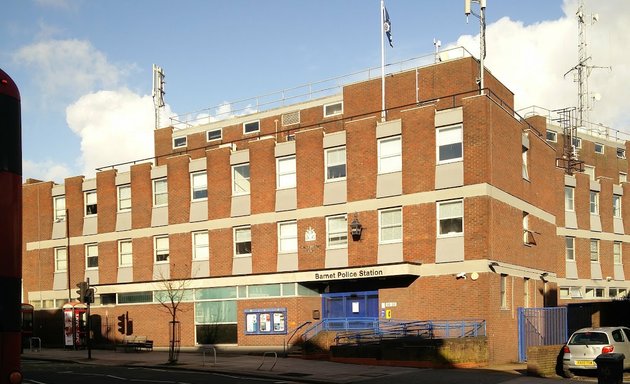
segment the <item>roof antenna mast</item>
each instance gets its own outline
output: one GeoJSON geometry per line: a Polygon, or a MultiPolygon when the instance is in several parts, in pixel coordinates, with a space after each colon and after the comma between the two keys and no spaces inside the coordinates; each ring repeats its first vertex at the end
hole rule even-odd
{"type": "Polygon", "coordinates": [[[480,55],[479,53],[480,61],[480,73],[478,81],[481,96],[484,94],[484,61],[486,54],[486,43],[485,39],[486,23],[485,8],[486,10],[486,0],[465,0],[465,12],[468,23],[468,16],[471,14],[477,17],[480,21],[480,55]],[[479,4],[479,14],[474,13],[471,9],[471,3],[475,3],[479,4]]]}
{"type": "MultiPolygon", "coordinates": [[[[576,13],[578,21],[578,64],[564,74],[564,77],[575,70],[574,81],[578,83],[578,92],[577,127],[584,127],[588,119],[589,101],[588,79],[592,70],[596,68],[607,68],[612,70],[612,67],[605,67],[589,65],[591,58],[587,52],[586,26],[587,22],[593,25],[599,20],[599,14],[586,15],[584,8],[584,0],[580,0],[578,9],[576,13]]],[[[594,95],[594,100],[599,100],[599,95],[594,95]]]]}
{"type": "Polygon", "coordinates": [[[154,105],[155,115],[155,128],[156,130],[160,128],[160,124],[159,120],[160,116],[160,110],[165,106],[164,99],[164,93],[165,95],[164,86],[165,82],[164,80],[165,76],[162,68],[154,64],[153,65],[153,81],[152,96],[154,105]]]}

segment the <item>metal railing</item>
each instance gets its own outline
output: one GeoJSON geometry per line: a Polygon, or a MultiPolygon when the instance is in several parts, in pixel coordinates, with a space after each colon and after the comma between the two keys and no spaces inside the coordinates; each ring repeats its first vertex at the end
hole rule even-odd
{"type": "Polygon", "coordinates": [[[380,324],[379,328],[359,331],[346,331],[337,333],[335,340],[336,344],[357,344],[412,337],[431,339],[440,339],[486,336],[486,324],[485,320],[441,320],[439,321],[390,322],[380,324]]]}
{"type": "MultiPolygon", "coordinates": [[[[593,137],[601,138],[620,143],[630,140],[630,134],[604,125],[600,123],[595,123],[587,121],[583,121],[583,126],[577,127],[578,132],[589,135],[593,137]]],[[[541,116],[546,118],[547,124],[552,125],[558,125],[554,121],[555,117],[553,111],[543,107],[534,105],[518,110],[518,114],[526,118],[533,116],[541,116]]],[[[572,124],[576,124],[575,120],[572,124]]]]}
{"type": "Polygon", "coordinates": [[[486,336],[486,320],[475,319],[457,320],[436,320],[420,321],[382,320],[366,317],[364,318],[334,318],[324,319],[305,331],[302,335],[303,341],[307,341],[322,331],[339,331],[335,337],[336,343],[356,342],[361,341],[391,339],[405,337],[422,337],[434,339],[486,336]]]}
{"type": "MultiPolygon", "coordinates": [[[[381,76],[381,66],[366,69],[349,74],[331,78],[248,98],[224,103],[207,108],[170,117],[170,125],[177,129],[181,129],[250,114],[256,113],[302,102],[306,102],[340,93],[345,85],[378,78],[381,76]]],[[[432,53],[394,63],[386,64],[385,69],[385,74],[394,74],[435,64],[436,60],[436,54],[432,53]]],[[[457,47],[438,52],[441,61],[473,56],[464,47],[457,47]]]]}

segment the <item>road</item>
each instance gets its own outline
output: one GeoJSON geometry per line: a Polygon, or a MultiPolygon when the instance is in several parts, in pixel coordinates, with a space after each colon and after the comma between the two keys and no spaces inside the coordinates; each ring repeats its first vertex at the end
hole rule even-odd
{"type": "Polygon", "coordinates": [[[94,365],[29,360],[21,362],[24,376],[23,384],[105,384],[130,382],[128,383],[181,384],[205,384],[209,383],[220,384],[254,383],[259,384],[281,384],[300,383],[297,381],[244,377],[233,375],[190,371],[149,368],[94,365]]]}

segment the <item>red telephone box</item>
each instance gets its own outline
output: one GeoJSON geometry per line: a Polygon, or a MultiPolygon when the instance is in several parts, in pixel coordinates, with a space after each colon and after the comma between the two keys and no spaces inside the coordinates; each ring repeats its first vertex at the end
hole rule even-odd
{"type": "Polygon", "coordinates": [[[77,302],[71,302],[63,305],[64,327],[64,344],[66,348],[81,348],[86,345],[87,329],[87,305],[77,302]]]}
{"type": "Polygon", "coordinates": [[[34,308],[31,304],[23,303],[21,305],[21,313],[20,320],[22,340],[22,345],[21,347],[23,351],[25,345],[28,345],[30,339],[33,335],[33,320],[34,308]]]}

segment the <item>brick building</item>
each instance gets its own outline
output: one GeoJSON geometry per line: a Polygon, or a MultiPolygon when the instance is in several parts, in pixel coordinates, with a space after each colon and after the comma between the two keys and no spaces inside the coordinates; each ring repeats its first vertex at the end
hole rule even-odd
{"type": "Polygon", "coordinates": [[[499,363],[517,360],[517,308],[563,305],[578,300],[608,300],[628,292],[628,235],[623,222],[630,206],[624,142],[580,131],[576,143],[587,171],[570,176],[555,164],[562,151],[563,130],[545,116],[535,115],[524,119],[513,111],[513,94],[487,71],[484,95],[477,90],[478,62],[467,56],[393,72],[386,77],[387,120],[381,121],[381,78],[349,83],[330,95],[199,125],[173,126],[155,130],[155,161],[135,164],[125,173],[112,168],[99,171],[94,179],[68,177],[63,185],[29,179],[24,186],[24,299],[40,310],[54,310],[76,296],[75,284],[88,278],[97,291],[92,313],[100,317],[103,335],[120,338],[115,331],[115,318],[125,312],[134,320],[134,333],[149,336],[158,347],[168,345],[168,316],[158,301],[169,280],[182,284],[186,291],[180,309],[181,345],[226,344],[242,347],[281,346],[299,325],[329,318],[391,318],[399,320],[485,319],[491,360],[499,363]],[[351,232],[360,223],[360,234],[351,232]]]}

